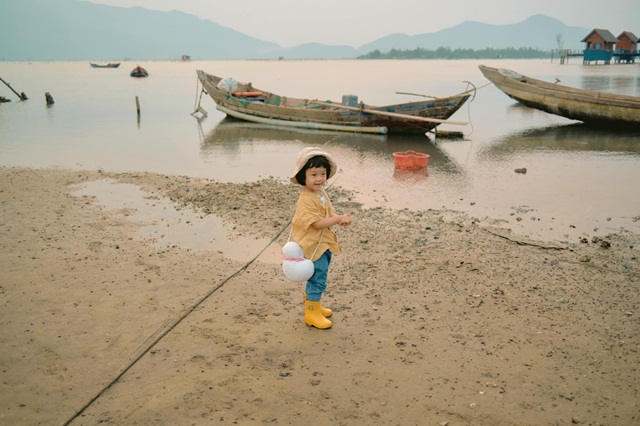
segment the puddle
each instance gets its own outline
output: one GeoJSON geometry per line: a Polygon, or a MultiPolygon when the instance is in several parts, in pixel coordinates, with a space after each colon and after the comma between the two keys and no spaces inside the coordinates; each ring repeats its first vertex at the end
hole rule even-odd
{"type": "MultiPolygon", "coordinates": [[[[115,210],[127,209],[130,219],[140,224],[140,231],[153,241],[156,248],[163,249],[178,247],[196,250],[218,251],[228,258],[243,262],[251,260],[266,246],[271,242],[267,239],[254,239],[243,237],[230,236],[221,219],[214,215],[203,216],[188,208],[178,209],[170,200],[160,199],[140,189],[137,185],[117,183],[107,180],[101,180],[83,184],[81,188],[73,194],[79,196],[95,196],[100,204],[108,209],[115,210]]],[[[271,260],[272,256],[263,254],[260,259],[266,258],[271,260]]]]}

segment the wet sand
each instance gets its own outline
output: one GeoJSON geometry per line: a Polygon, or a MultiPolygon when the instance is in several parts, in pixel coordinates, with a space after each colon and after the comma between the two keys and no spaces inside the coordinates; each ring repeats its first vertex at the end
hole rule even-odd
{"type": "Polygon", "coordinates": [[[335,310],[331,330],[309,329],[303,322],[302,285],[285,280],[276,254],[286,240],[298,189],[272,179],[243,184],[220,183],[186,177],[141,173],[114,173],[0,167],[0,301],[1,424],[93,425],[98,424],[272,424],[507,425],[627,425],[640,423],[640,361],[638,335],[640,312],[639,235],[620,233],[563,244],[524,240],[505,230],[452,211],[393,211],[382,208],[362,209],[352,194],[335,186],[328,190],[337,210],[353,214],[353,226],[337,229],[345,253],[334,258],[323,303],[335,310]],[[232,236],[270,241],[251,263],[232,259],[223,252],[173,246],[160,249],[132,218],[131,209],[108,210],[94,197],[76,193],[84,183],[105,179],[140,186],[150,200],[172,200],[179,211],[219,216],[232,236]]]}

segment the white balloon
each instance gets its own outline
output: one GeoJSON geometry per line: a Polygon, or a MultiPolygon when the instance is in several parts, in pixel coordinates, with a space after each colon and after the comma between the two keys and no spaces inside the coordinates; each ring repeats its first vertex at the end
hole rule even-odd
{"type": "Polygon", "coordinates": [[[313,275],[315,270],[314,265],[312,261],[308,259],[305,259],[301,261],[295,261],[283,260],[283,271],[285,276],[292,281],[297,282],[307,281],[313,275]]]}
{"type": "Polygon", "coordinates": [[[296,243],[292,241],[290,241],[285,244],[282,249],[283,255],[289,258],[294,258],[299,259],[304,257],[303,252],[300,246],[296,243]]]}

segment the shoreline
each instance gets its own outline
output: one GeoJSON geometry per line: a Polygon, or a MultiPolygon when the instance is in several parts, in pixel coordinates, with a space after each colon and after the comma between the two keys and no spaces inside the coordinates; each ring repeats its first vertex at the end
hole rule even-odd
{"type": "Polygon", "coordinates": [[[242,184],[156,174],[0,167],[1,249],[0,280],[4,297],[1,334],[2,394],[0,418],[14,424],[59,424],[67,421],[108,385],[107,390],[69,424],[126,424],[273,423],[296,424],[314,419],[321,424],[573,424],[632,424],[640,419],[638,380],[639,260],[640,235],[624,232],[566,245],[522,239],[457,212],[363,209],[349,192],[336,186],[329,191],[336,209],[352,213],[354,225],[338,229],[344,253],[334,259],[323,303],[335,310],[333,328],[325,331],[307,328],[302,318],[302,285],[286,281],[274,256],[287,239],[284,230],[294,209],[298,189],[271,179],[242,184]],[[140,186],[154,199],[171,200],[177,208],[220,217],[233,237],[275,239],[254,262],[233,261],[220,252],[174,247],[157,249],[125,209],[106,210],[95,197],[72,195],[82,183],[104,179],[140,186]],[[126,367],[128,371],[108,386],[126,367]]]}

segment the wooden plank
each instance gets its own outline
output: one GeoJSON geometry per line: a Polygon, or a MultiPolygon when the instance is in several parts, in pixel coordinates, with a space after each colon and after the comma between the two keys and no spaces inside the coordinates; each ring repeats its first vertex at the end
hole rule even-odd
{"type": "Polygon", "coordinates": [[[406,119],[410,120],[427,122],[432,123],[440,123],[458,125],[467,125],[467,122],[457,122],[445,120],[431,118],[397,113],[375,110],[364,108],[359,108],[347,106],[341,104],[333,103],[329,103],[318,101],[311,101],[311,103],[316,104],[332,107],[350,110],[367,113],[375,115],[379,115],[406,119]]]}
{"type": "Polygon", "coordinates": [[[20,100],[27,100],[27,99],[26,95],[22,94],[18,94],[8,83],[1,78],[0,77],[0,81],[1,81],[15,94],[17,95],[20,100]]]}

